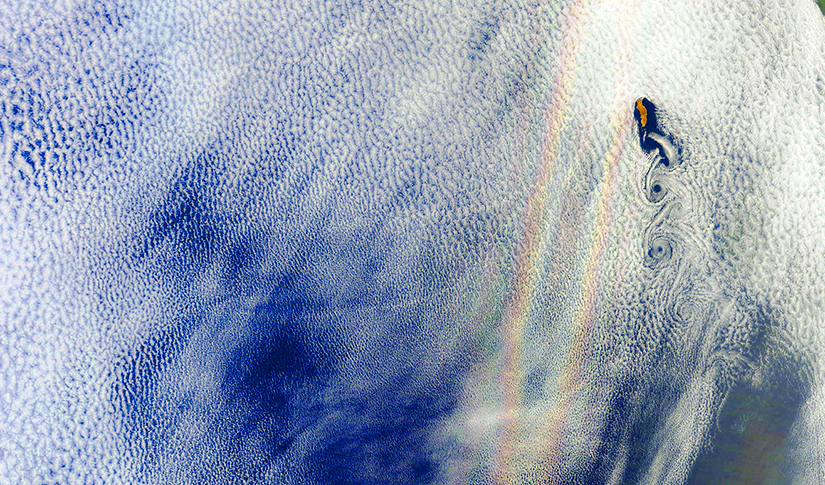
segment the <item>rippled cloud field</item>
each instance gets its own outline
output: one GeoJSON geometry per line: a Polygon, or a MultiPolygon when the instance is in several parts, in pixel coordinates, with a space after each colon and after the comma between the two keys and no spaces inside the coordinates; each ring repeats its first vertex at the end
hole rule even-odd
{"type": "Polygon", "coordinates": [[[0,0],[0,482],[11,484],[793,484],[825,484],[825,236],[825,21],[813,0],[749,2],[713,0],[423,1],[0,0]]]}

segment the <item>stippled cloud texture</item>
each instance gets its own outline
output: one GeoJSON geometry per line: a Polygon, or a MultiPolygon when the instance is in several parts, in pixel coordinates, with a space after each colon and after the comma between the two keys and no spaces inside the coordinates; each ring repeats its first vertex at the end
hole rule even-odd
{"type": "Polygon", "coordinates": [[[535,1],[61,1],[0,0],[0,483],[241,484],[532,484],[823,483],[825,394],[823,379],[825,273],[825,24],[813,0],[756,2],[611,0],[535,1]]]}

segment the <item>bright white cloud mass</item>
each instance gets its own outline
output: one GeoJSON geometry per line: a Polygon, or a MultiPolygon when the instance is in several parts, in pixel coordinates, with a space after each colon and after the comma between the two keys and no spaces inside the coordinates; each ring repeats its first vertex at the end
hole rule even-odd
{"type": "Polygon", "coordinates": [[[697,484],[825,484],[825,227],[825,22],[813,0],[751,2],[642,0],[454,1],[81,0],[56,2],[0,0],[0,482],[12,484],[697,484]]]}

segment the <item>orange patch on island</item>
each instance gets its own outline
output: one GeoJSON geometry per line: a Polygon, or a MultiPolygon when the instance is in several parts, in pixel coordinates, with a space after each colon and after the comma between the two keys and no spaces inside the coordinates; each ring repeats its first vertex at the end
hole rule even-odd
{"type": "Polygon", "coordinates": [[[640,118],[641,126],[645,128],[647,121],[647,110],[643,103],[643,98],[639,98],[636,102],[636,110],[640,113],[640,118]]]}

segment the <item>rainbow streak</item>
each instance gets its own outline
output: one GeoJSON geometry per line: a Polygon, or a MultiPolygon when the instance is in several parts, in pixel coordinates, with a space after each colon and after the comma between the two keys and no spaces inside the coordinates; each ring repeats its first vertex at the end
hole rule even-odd
{"type": "MultiPolygon", "coordinates": [[[[541,150],[541,165],[533,192],[529,198],[522,216],[526,229],[518,254],[514,280],[515,296],[505,315],[504,334],[506,348],[503,367],[500,378],[503,389],[506,424],[499,443],[497,464],[496,483],[509,483],[514,470],[514,454],[518,453],[518,439],[520,434],[518,410],[522,401],[521,386],[524,374],[521,364],[520,349],[529,306],[533,298],[533,291],[537,286],[537,265],[541,251],[548,242],[543,238],[541,223],[545,212],[548,187],[551,174],[556,170],[558,152],[565,119],[578,45],[573,42],[565,42],[565,48],[561,54],[561,67],[549,90],[554,96],[546,121],[548,134],[541,150]]],[[[572,32],[583,14],[582,1],[570,8],[562,29],[566,32],[572,32]]],[[[540,25],[537,32],[545,27],[540,25]]],[[[544,38],[535,40],[542,43],[544,38]]]]}
{"type": "MultiPolygon", "coordinates": [[[[524,380],[521,351],[527,317],[534,298],[534,290],[539,287],[538,264],[548,242],[542,223],[547,212],[549,183],[559,171],[558,157],[568,112],[577,59],[581,45],[574,38],[579,35],[578,28],[589,12],[586,0],[573,3],[561,18],[567,19],[560,28],[566,33],[561,54],[561,67],[549,90],[553,97],[546,121],[546,136],[541,151],[541,165],[522,217],[525,222],[525,232],[518,251],[514,281],[515,294],[505,313],[504,333],[505,345],[504,361],[499,379],[503,390],[505,427],[500,438],[495,476],[495,483],[513,483],[532,473],[519,467],[525,455],[541,453],[540,461],[546,463],[544,480],[561,481],[563,470],[557,456],[562,446],[569,408],[582,386],[582,372],[589,351],[588,346],[592,324],[595,320],[600,263],[604,253],[605,241],[612,224],[612,204],[620,160],[630,121],[624,95],[617,90],[611,118],[613,128],[609,147],[602,161],[603,177],[598,189],[593,228],[588,239],[589,247],[584,251],[582,283],[573,325],[573,344],[567,359],[566,374],[560,378],[562,398],[559,406],[544,417],[545,421],[538,424],[521,420],[519,414],[522,399],[521,384],[524,380]],[[541,442],[537,443],[520,438],[537,434],[541,442]]],[[[622,65],[629,65],[628,42],[623,42],[622,65]]],[[[629,85],[624,79],[617,83],[619,87],[629,85]]],[[[588,232],[582,228],[582,236],[588,232]]],[[[622,37],[628,37],[624,30],[622,37]]]]}

